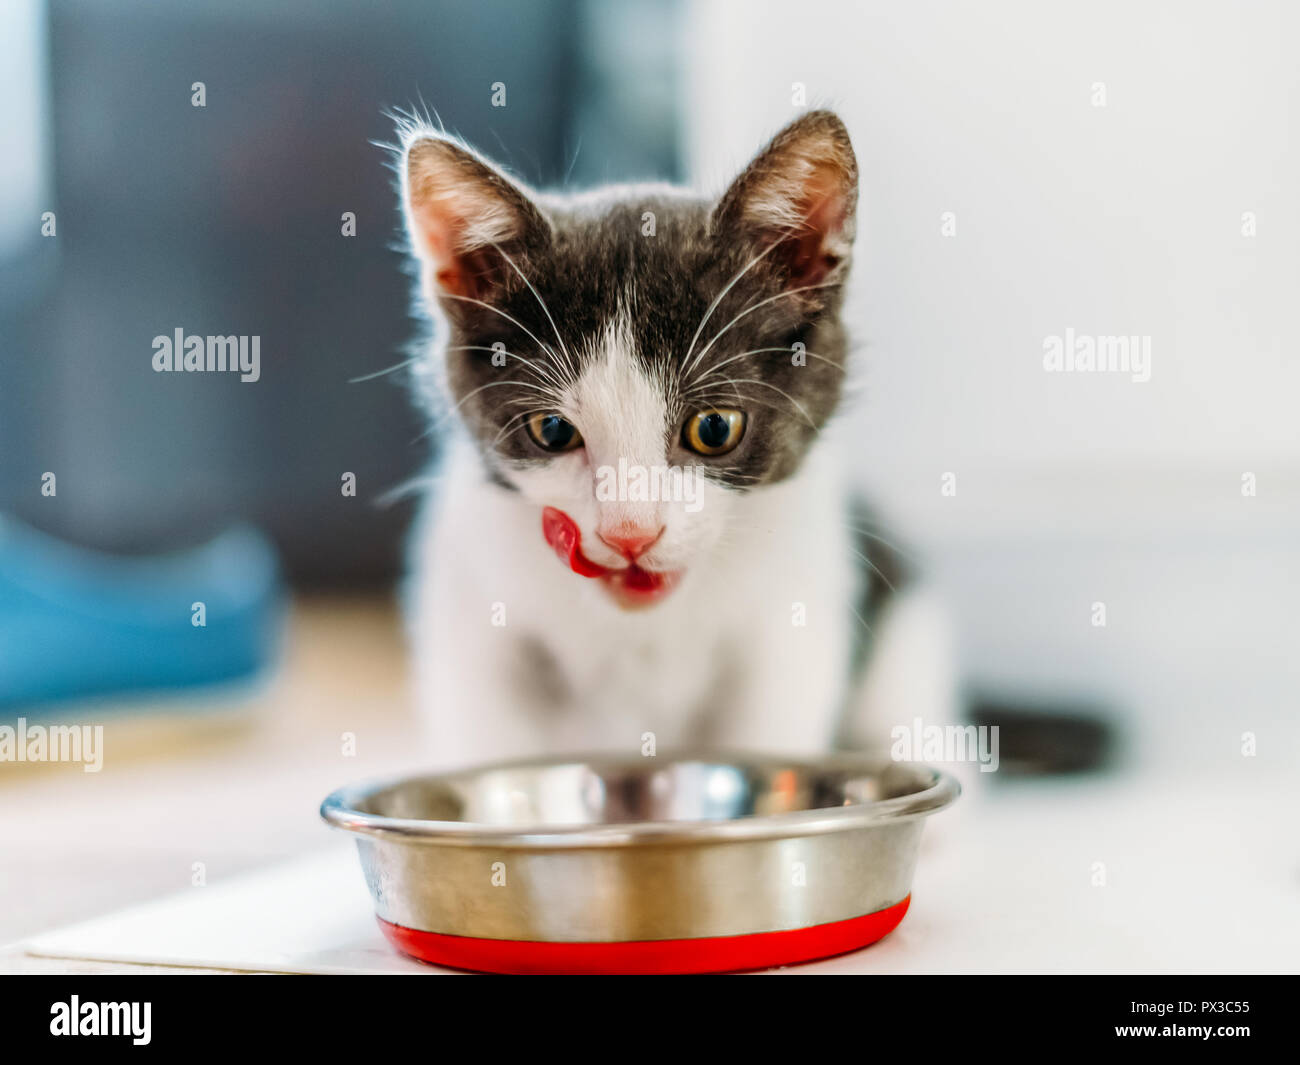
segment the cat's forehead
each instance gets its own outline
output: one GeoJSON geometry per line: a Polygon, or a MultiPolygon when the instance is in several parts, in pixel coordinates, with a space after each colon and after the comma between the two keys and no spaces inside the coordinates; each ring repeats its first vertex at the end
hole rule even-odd
{"type": "Polygon", "coordinates": [[[554,236],[545,267],[551,287],[564,291],[565,298],[612,310],[611,301],[636,302],[642,315],[668,314],[687,309],[696,297],[698,274],[709,266],[711,246],[708,240],[708,204],[695,199],[648,190],[639,194],[630,190],[603,196],[578,199],[550,213],[554,236]]]}
{"type": "Polygon", "coordinates": [[[576,194],[538,196],[537,202],[551,221],[560,245],[579,246],[605,242],[627,245],[633,241],[665,239],[662,243],[677,248],[705,242],[710,210],[714,201],[687,190],[663,184],[615,185],[576,194]]]}
{"type": "MultiPolygon", "coordinates": [[[[557,330],[572,346],[603,350],[612,331],[623,339],[648,369],[657,369],[684,356],[713,299],[737,267],[709,234],[712,201],[663,186],[630,186],[544,204],[553,234],[546,254],[536,265],[532,280],[544,298],[557,330]]],[[[532,315],[542,312],[531,293],[516,293],[518,311],[532,315]]],[[[747,299],[748,286],[741,285],[734,293],[735,300],[747,299]]],[[[743,339],[749,322],[741,322],[734,339],[743,339]]]]}

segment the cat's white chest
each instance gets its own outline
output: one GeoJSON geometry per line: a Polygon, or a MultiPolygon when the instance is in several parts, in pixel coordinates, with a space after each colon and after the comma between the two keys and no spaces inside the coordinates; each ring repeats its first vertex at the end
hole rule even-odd
{"type": "Polygon", "coordinates": [[[553,646],[570,687],[567,702],[554,716],[553,740],[565,749],[578,749],[593,744],[602,747],[628,748],[652,741],[678,747],[692,740],[700,716],[708,714],[711,702],[718,698],[725,648],[688,627],[653,626],[652,632],[619,633],[617,625],[588,633],[585,640],[557,640],[553,646]]]}
{"type": "Polygon", "coordinates": [[[436,508],[417,543],[413,636],[420,695],[438,763],[452,764],[589,749],[639,749],[651,738],[656,748],[682,747],[707,742],[739,747],[814,750],[825,746],[842,696],[852,635],[847,625],[854,572],[833,490],[823,483],[815,465],[797,481],[752,498],[751,536],[732,536],[666,600],[642,611],[622,611],[595,582],[569,572],[545,543],[530,505],[482,481],[470,453],[451,456],[436,508]]]}

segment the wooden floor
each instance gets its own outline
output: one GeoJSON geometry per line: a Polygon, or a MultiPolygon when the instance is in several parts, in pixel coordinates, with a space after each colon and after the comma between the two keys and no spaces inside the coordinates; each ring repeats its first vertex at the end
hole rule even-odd
{"type": "MultiPolygon", "coordinates": [[[[175,699],[77,710],[77,720],[104,725],[104,765],[99,773],[86,773],[81,766],[0,763],[0,944],[192,886],[199,874],[207,883],[323,845],[329,833],[315,812],[322,797],[352,779],[392,772],[419,763],[418,731],[412,710],[405,650],[397,611],[391,600],[378,598],[325,598],[300,601],[292,612],[280,669],[255,689],[179,704],[175,699]],[[345,753],[352,733],[355,754],[345,753]]],[[[163,968],[74,963],[29,957],[12,946],[0,948],[0,972],[176,971],[163,968]]]]}

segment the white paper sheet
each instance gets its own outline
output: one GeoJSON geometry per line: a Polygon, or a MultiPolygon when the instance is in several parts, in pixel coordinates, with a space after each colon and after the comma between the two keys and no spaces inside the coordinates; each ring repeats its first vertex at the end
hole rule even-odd
{"type": "Polygon", "coordinates": [[[448,971],[404,958],[391,949],[378,929],[353,845],[342,846],[175,895],[29,939],[23,946],[29,953],[73,959],[290,973],[435,973],[448,971]]]}

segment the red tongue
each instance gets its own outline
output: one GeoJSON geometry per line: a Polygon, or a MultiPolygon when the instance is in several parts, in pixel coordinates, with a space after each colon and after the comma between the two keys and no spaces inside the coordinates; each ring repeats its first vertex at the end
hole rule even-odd
{"type": "Polygon", "coordinates": [[[581,533],[575,522],[565,513],[557,508],[545,507],[542,516],[542,529],[546,541],[575,573],[587,577],[599,577],[605,575],[611,571],[588,560],[581,552],[581,533]]]}
{"type": "Polygon", "coordinates": [[[650,572],[640,569],[637,565],[633,565],[623,572],[623,583],[625,588],[635,591],[648,592],[656,590],[663,583],[664,579],[662,574],[650,572]]]}

